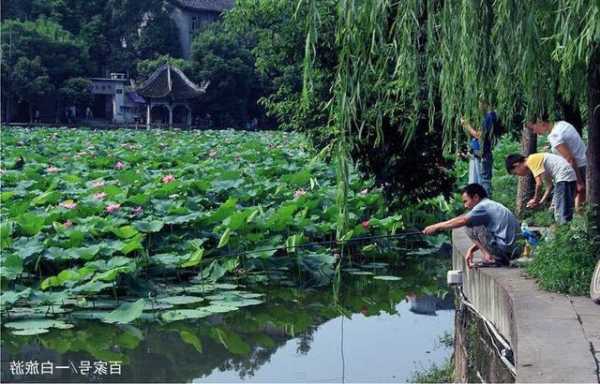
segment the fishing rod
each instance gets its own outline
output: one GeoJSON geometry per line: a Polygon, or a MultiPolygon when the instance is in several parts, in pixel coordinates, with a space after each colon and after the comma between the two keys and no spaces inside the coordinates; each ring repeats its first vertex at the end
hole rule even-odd
{"type": "Polygon", "coordinates": [[[283,249],[296,248],[306,248],[314,246],[323,245],[341,245],[354,242],[358,242],[366,240],[381,239],[394,239],[401,238],[409,236],[422,235],[422,232],[418,230],[413,230],[395,234],[389,235],[385,235],[369,236],[353,238],[348,240],[333,240],[317,242],[313,242],[291,246],[281,246],[273,248],[268,248],[256,250],[239,252],[233,254],[221,256],[221,257],[245,255],[249,254],[265,252],[270,251],[275,251],[283,249]]]}

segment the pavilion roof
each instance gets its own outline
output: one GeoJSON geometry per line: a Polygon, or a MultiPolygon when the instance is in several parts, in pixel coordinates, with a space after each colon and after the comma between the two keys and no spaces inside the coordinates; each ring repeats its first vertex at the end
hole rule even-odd
{"type": "Polygon", "coordinates": [[[208,82],[204,82],[201,86],[197,85],[187,78],[187,77],[180,69],[169,64],[164,64],[152,73],[152,75],[139,86],[136,88],[136,92],[144,98],[161,98],[169,96],[175,99],[189,99],[197,97],[206,92],[208,86],[208,82]]]}
{"type": "Polygon", "coordinates": [[[234,0],[171,0],[171,2],[178,6],[189,9],[199,11],[204,11],[221,12],[225,10],[230,9],[234,6],[234,0]]]}

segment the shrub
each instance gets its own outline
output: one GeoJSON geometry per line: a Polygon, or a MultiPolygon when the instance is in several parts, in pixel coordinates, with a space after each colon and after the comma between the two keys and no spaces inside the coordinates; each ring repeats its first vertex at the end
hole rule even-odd
{"type": "Polygon", "coordinates": [[[576,218],[571,224],[558,227],[536,248],[534,259],[528,268],[528,273],[537,279],[539,286],[546,290],[575,295],[587,295],[596,262],[595,254],[599,251],[597,244],[591,239],[586,223],[583,218],[576,218]]]}
{"type": "Polygon", "coordinates": [[[453,372],[454,370],[454,366],[451,358],[448,358],[443,362],[439,365],[433,363],[429,368],[425,368],[420,371],[414,372],[408,381],[414,383],[447,383],[454,382],[453,372]]]}

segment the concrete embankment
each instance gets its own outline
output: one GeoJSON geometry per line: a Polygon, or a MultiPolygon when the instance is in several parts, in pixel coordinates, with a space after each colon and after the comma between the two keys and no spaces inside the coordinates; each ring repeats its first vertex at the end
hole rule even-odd
{"type": "MultiPolygon", "coordinates": [[[[464,256],[471,243],[462,229],[453,231],[453,268],[464,272],[462,290],[466,299],[478,313],[488,320],[511,347],[516,382],[571,382],[600,383],[599,367],[600,353],[600,306],[585,297],[574,297],[546,292],[539,289],[533,279],[529,278],[523,270],[518,268],[482,268],[469,270],[465,265],[464,256]]],[[[498,376],[496,372],[484,371],[496,369],[492,363],[487,368],[464,360],[477,357],[470,353],[465,353],[466,324],[462,330],[457,320],[457,336],[455,350],[455,364],[457,381],[466,381],[475,375],[466,371],[475,367],[479,370],[475,376],[486,382],[498,376]]]]}

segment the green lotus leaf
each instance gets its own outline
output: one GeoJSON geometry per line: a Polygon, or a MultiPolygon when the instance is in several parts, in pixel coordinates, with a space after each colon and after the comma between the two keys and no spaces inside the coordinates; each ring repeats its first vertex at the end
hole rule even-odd
{"type": "Polygon", "coordinates": [[[12,221],[5,221],[0,224],[0,249],[3,249],[10,246],[12,243],[12,237],[14,227],[12,221]]]}
{"type": "Polygon", "coordinates": [[[203,347],[202,343],[198,337],[192,333],[186,330],[181,330],[179,332],[181,340],[188,344],[192,345],[199,353],[203,353],[203,347]]]}
{"type": "Polygon", "coordinates": [[[98,281],[88,282],[84,284],[79,285],[71,289],[71,292],[76,293],[98,293],[113,286],[113,283],[105,283],[98,281]]]}
{"type": "Polygon", "coordinates": [[[35,206],[45,205],[49,204],[53,204],[59,201],[60,197],[60,193],[56,191],[49,191],[43,193],[36,197],[31,200],[31,204],[35,206]]]}
{"type": "Polygon", "coordinates": [[[211,313],[225,313],[234,311],[239,310],[239,307],[233,305],[226,302],[211,302],[210,306],[201,307],[202,310],[211,313]]]}
{"type": "Polygon", "coordinates": [[[239,287],[237,284],[225,283],[217,283],[212,286],[216,289],[231,290],[235,289],[239,287]]]}
{"type": "Polygon", "coordinates": [[[121,252],[126,255],[136,250],[143,249],[143,246],[141,242],[143,238],[140,234],[139,236],[135,236],[127,241],[124,242],[122,247],[120,249],[121,252]]]}
{"type": "Polygon", "coordinates": [[[8,191],[4,192],[1,192],[0,195],[0,202],[4,203],[12,199],[16,194],[16,192],[8,191]]]}
{"type": "Polygon", "coordinates": [[[219,241],[217,248],[221,248],[228,244],[231,234],[231,229],[229,228],[227,228],[222,235],[219,241]]]}
{"type": "Polygon", "coordinates": [[[212,315],[213,313],[206,311],[203,309],[182,309],[180,310],[171,310],[161,313],[160,318],[166,322],[170,322],[182,320],[204,318],[212,315]]]}
{"type": "Polygon", "coordinates": [[[273,249],[273,248],[269,246],[264,246],[266,247],[261,247],[253,250],[248,253],[247,252],[247,257],[250,258],[256,258],[267,259],[273,256],[277,251],[277,249],[273,249]]]}
{"type": "Polygon", "coordinates": [[[374,276],[373,279],[380,280],[390,281],[394,281],[401,280],[401,278],[396,276],[389,276],[377,275],[379,276],[374,276]]]}
{"type": "Polygon", "coordinates": [[[73,328],[73,325],[60,320],[48,319],[37,319],[33,320],[23,320],[11,322],[3,323],[4,327],[21,330],[44,329],[52,328],[63,329],[68,329],[73,328]]]}
{"type": "Polygon", "coordinates": [[[132,266],[125,266],[121,267],[115,268],[102,273],[98,274],[93,278],[92,282],[94,282],[98,280],[105,281],[113,281],[122,273],[130,272],[132,270],[132,266]]]}
{"type": "Polygon", "coordinates": [[[145,299],[140,299],[135,302],[131,303],[125,303],[121,305],[116,309],[105,316],[102,320],[103,322],[124,324],[129,323],[135,320],[141,316],[145,305],[145,299]]]}
{"type": "Polygon", "coordinates": [[[153,233],[160,232],[165,224],[161,221],[157,220],[153,220],[151,221],[137,221],[132,224],[138,231],[146,233],[153,233]]]}
{"type": "Polygon", "coordinates": [[[17,278],[23,271],[23,259],[16,254],[10,254],[2,259],[2,267],[0,273],[1,276],[9,280],[13,280],[17,278]]]}
{"type": "Polygon", "coordinates": [[[201,248],[192,253],[189,259],[188,259],[183,263],[180,266],[184,268],[189,267],[197,266],[202,260],[204,254],[204,250],[205,249],[201,248]]]}
{"type": "Polygon", "coordinates": [[[205,300],[201,297],[193,296],[170,296],[166,297],[158,298],[157,301],[161,303],[165,303],[175,305],[184,305],[202,302],[205,300]]]}
{"type": "Polygon", "coordinates": [[[127,202],[140,206],[143,206],[147,204],[150,199],[151,198],[147,195],[143,194],[135,194],[137,195],[132,195],[128,197],[127,202]]]}
{"type": "Polygon", "coordinates": [[[230,197],[227,201],[222,204],[209,218],[209,222],[218,222],[223,220],[228,217],[234,212],[236,207],[237,199],[230,197]]]}
{"type": "Polygon", "coordinates": [[[3,292],[0,296],[0,306],[5,309],[7,305],[11,305],[15,304],[18,300],[30,297],[31,292],[31,288],[27,288],[22,291],[18,292],[14,291],[7,291],[3,292]]]}
{"type": "Polygon", "coordinates": [[[19,225],[22,231],[26,234],[31,236],[35,235],[40,232],[43,227],[45,223],[45,218],[43,215],[31,213],[25,213],[16,217],[16,221],[19,225]]]}
{"type": "Polygon", "coordinates": [[[122,239],[127,239],[132,237],[139,233],[134,227],[130,225],[125,225],[127,226],[122,226],[117,228],[113,228],[112,231],[116,236],[122,239]]]}
{"type": "Polygon", "coordinates": [[[223,221],[223,225],[234,231],[237,230],[246,224],[246,222],[251,213],[250,211],[247,210],[243,211],[234,213],[228,217],[223,221]]]}
{"type": "Polygon", "coordinates": [[[29,329],[17,330],[10,332],[15,335],[24,336],[38,335],[39,334],[47,333],[50,331],[46,328],[31,328],[33,329],[29,329]]]}
{"type": "Polygon", "coordinates": [[[367,264],[361,265],[361,268],[374,268],[376,269],[387,268],[389,264],[384,262],[372,262],[367,264]]]}
{"type": "Polygon", "coordinates": [[[150,259],[150,263],[161,265],[165,267],[175,268],[187,260],[189,256],[187,255],[178,255],[166,253],[164,254],[160,254],[152,255],[150,259]]]}
{"type": "Polygon", "coordinates": [[[71,316],[76,319],[85,320],[102,320],[106,317],[109,312],[104,311],[90,310],[88,311],[76,311],[71,313],[70,316],[71,316]]]}
{"type": "Polygon", "coordinates": [[[88,261],[93,259],[99,252],[102,246],[98,245],[91,245],[93,246],[86,247],[74,248],[70,249],[66,252],[69,258],[74,259],[82,259],[88,261]]]}

